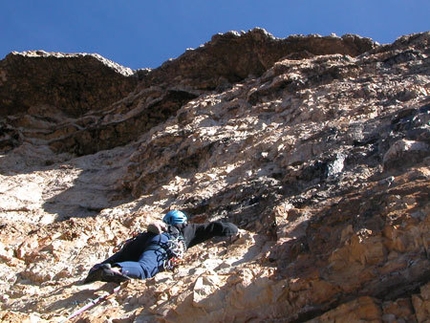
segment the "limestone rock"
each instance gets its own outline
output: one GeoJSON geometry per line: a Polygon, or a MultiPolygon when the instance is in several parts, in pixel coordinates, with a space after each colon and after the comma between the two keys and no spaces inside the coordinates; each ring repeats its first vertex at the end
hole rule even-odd
{"type": "Polygon", "coordinates": [[[235,239],[214,239],[190,249],[177,272],[164,272],[146,281],[134,281],[76,320],[92,322],[308,322],[358,321],[381,322],[425,322],[429,317],[430,175],[430,63],[430,33],[407,35],[390,44],[382,46],[366,38],[352,35],[339,36],[295,35],[281,40],[258,28],[247,32],[232,32],[216,35],[208,42],[153,70],[132,71],[95,54],[67,54],[39,52],[11,53],[0,64],[0,321],[60,322],[93,299],[112,291],[112,284],[97,282],[87,285],[80,284],[91,266],[112,254],[115,247],[174,207],[186,211],[193,222],[228,220],[238,225],[242,233],[235,239]]]}

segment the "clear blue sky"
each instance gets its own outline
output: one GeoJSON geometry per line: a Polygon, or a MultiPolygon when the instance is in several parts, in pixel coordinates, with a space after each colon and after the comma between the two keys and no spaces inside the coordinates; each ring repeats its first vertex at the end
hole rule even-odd
{"type": "Polygon", "coordinates": [[[340,36],[349,33],[371,38],[380,43],[390,43],[402,35],[430,30],[430,0],[256,0],[74,0],[1,0],[0,9],[0,59],[4,58],[9,52],[39,49],[70,53],[82,52],[97,53],[124,66],[134,69],[149,67],[154,69],[170,58],[178,57],[188,48],[195,48],[210,40],[212,35],[232,30],[245,31],[261,26],[276,37],[284,38],[292,34],[314,34],[327,35],[334,33],[340,36]]]}

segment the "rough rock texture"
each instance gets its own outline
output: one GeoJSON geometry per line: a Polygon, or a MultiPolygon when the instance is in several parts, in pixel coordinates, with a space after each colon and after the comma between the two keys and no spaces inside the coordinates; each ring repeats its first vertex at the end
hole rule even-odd
{"type": "Polygon", "coordinates": [[[171,208],[182,208],[197,222],[219,219],[232,221],[245,231],[237,241],[216,240],[191,248],[179,271],[162,273],[147,281],[133,281],[113,296],[73,320],[83,322],[421,322],[430,320],[430,201],[430,33],[412,34],[385,46],[357,36],[293,36],[278,40],[263,30],[257,29],[244,33],[230,33],[214,36],[211,41],[153,70],[130,71],[95,55],[74,55],[38,53],[13,53],[0,62],[0,296],[1,300],[0,319],[4,322],[60,322],[93,299],[113,289],[112,283],[80,284],[90,266],[111,254],[115,246],[171,208]],[[51,75],[60,75],[75,86],[66,86],[51,75]]]}
{"type": "Polygon", "coordinates": [[[50,53],[43,51],[22,52],[24,53],[13,52],[0,62],[0,98],[2,105],[0,117],[23,112],[41,105],[49,105],[52,109],[59,110],[67,116],[80,117],[91,109],[98,109],[116,102],[133,90],[137,83],[137,78],[130,69],[122,67],[96,54],[72,54],[50,53]]]}

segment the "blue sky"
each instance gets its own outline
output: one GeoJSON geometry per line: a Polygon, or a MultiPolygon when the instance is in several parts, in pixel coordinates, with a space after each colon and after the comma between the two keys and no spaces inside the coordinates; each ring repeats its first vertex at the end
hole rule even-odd
{"type": "Polygon", "coordinates": [[[178,57],[188,48],[195,48],[210,40],[212,35],[233,30],[246,31],[259,26],[277,37],[283,38],[293,34],[314,34],[327,35],[334,33],[340,36],[349,33],[371,38],[380,43],[390,43],[402,35],[430,30],[430,0],[299,0],[267,0],[263,1],[243,0],[182,0],[3,0],[0,5],[0,59],[4,58],[10,51],[41,50],[71,53],[82,52],[97,53],[122,65],[135,69],[148,67],[154,69],[170,58],[178,57]]]}

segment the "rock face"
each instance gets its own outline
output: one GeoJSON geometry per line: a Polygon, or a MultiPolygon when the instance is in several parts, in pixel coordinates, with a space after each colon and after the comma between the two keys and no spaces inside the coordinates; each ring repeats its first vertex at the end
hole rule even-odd
{"type": "Polygon", "coordinates": [[[116,102],[133,90],[136,85],[137,81],[130,69],[124,68],[98,55],[49,53],[41,51],[19,53],[15,52],[10,54],[1,62],[0,67],[1,72],[0,76],[0,98],[2,103],[1,116],[5,116],[25,112],[29,109],[41,105],[49,105],[56,108],[68,116],[80,117],[91,109],[97,109],[116,102]]]}
{"type": "Polygon", "coordinates": [[[147,281],[132,281],[113,296],[72,320],[86,322],[358,322],[426,322],[430,317],[430,198],[430,32],[405,36],[386,46],[358,36],[293,36],[278,40],[263,30],[257,29],[244,33],[216,35],[208,43],[152,70],[131,71],[95,55],[76,55],[39,52],[9,54],[0,64],[0,273],[1,321],[60,322],[93,299],[112,290],[111,283],[80,284],[91,266],[111,255],[115,246],[171,208],[184,209],[195,222],[221,219],[234,222],[245,231],[237,241],[214,240],[190,249],[179,271],[162,273],[147,281]]]}

